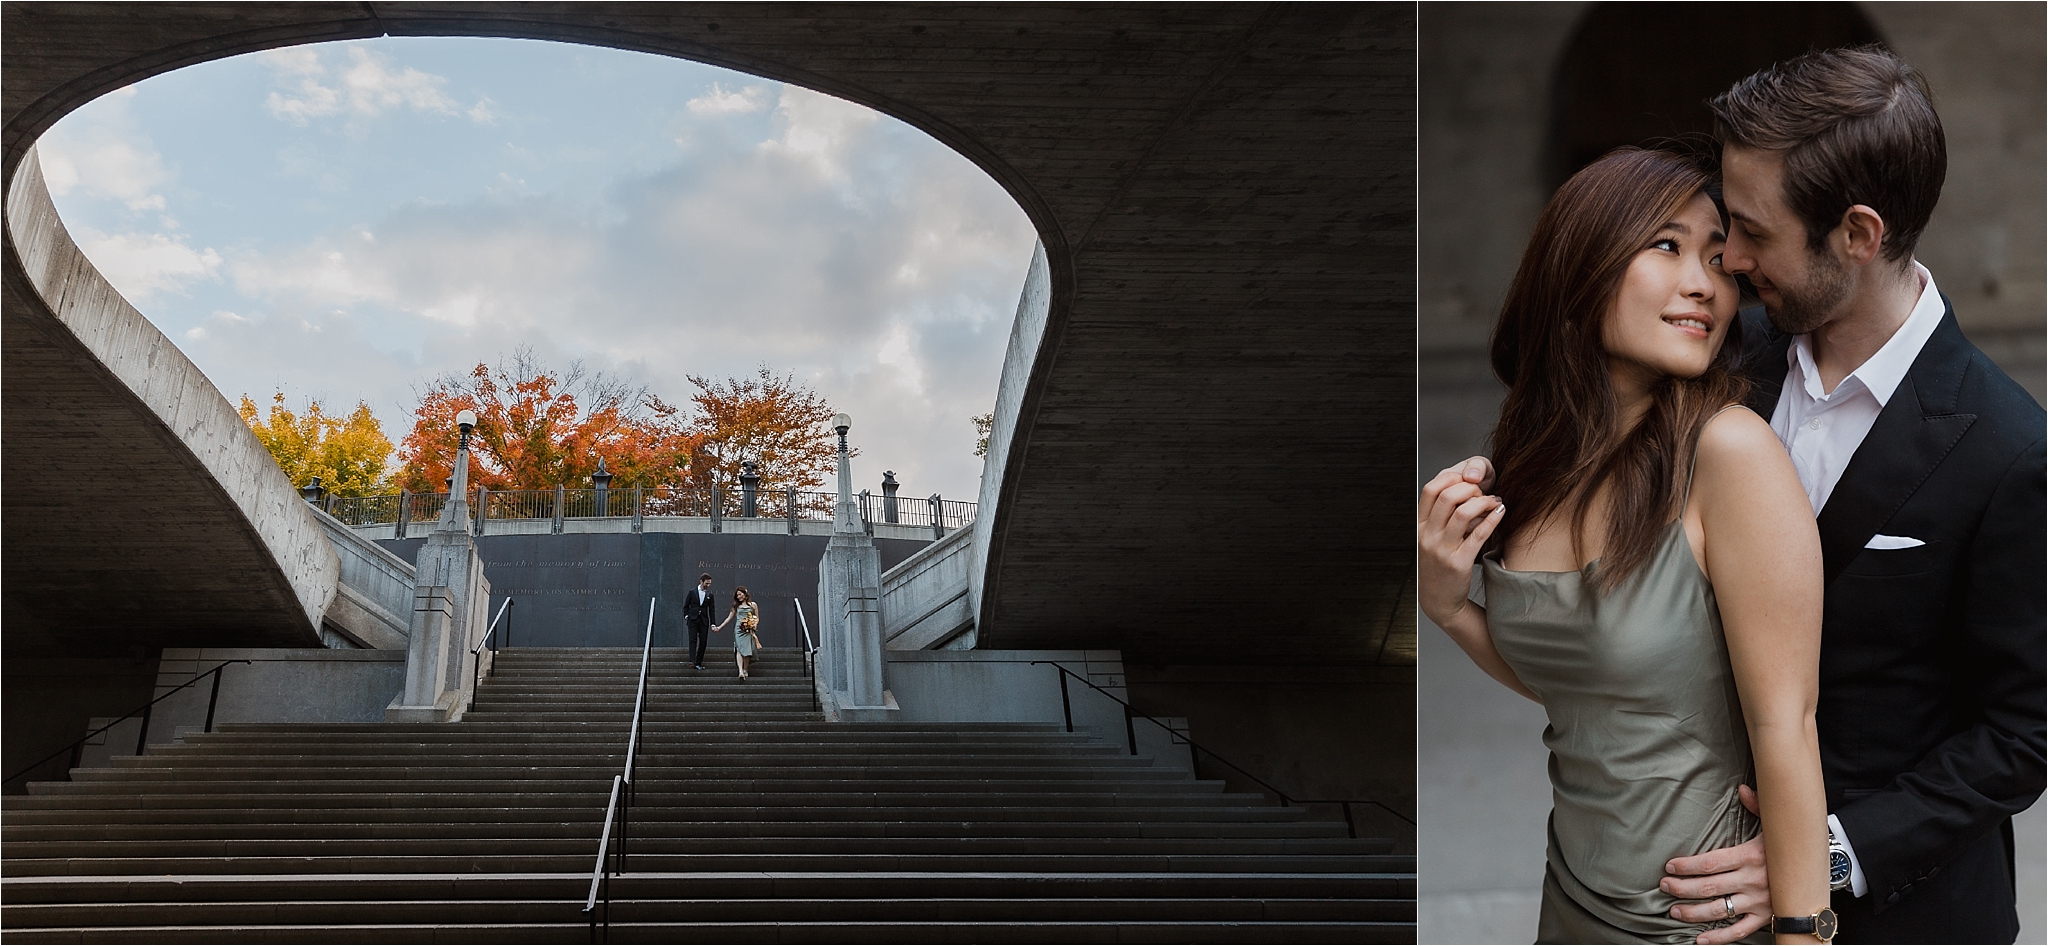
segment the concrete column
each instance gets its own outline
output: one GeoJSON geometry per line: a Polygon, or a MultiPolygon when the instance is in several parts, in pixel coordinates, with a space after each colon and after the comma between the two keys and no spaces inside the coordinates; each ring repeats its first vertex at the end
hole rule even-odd
{"type": "Polygon", "coordinates": [[[609,516],[608,495],[609,484],[612,476],[605,467],[604,457],[600,456],[598,468],[591,478],[595,492],[596,516],[601,518],[609,516]]]}
{"type": "Polygon", "coordinates": [[[450,484],[450,495],[434,530],[428,535],[415,562],[415,602],[409,630],[406,686],[385,710],[388,722],[451,722],[459,720],[469,703],[469,649],[487,628],[489,587],[476,546],[466,501],[468,453],[466,430],[450,484]]]}
{"type": "Polygon", "coordinates": [[[475,512],[475,534],[480,536],[486,534],[488,510],[488,487],[479,487],[477,506],[475,512]]]}
{"type": "Polygon", "coordinates": [[[863,530],[867,534],[872,535],[871,502],[871,493],[863,488],[859,495],[859,512],[863,530]]]}
{"type": "Polygon", "coordinates": [[[711,532],[716,533],[722,532],[722,491],[715,484],[710,491],[710,504],[709,515],[711,532]]]}
{"type": "Polygon", "coordinates": [[[394,539],[406,539],[410,511],[411,493],[407,490],[401,488],[397,505],[397,519],[394,531],[394,539]]]}
{"type": "Polygon", "coordinates": [[[742,472],[739,477],[742,490],[742,507],[741,516],[745,518],[757,517],[757,494],[760,477],[756,471],[756,464],[750,460],[742,463],[742,472]]]}
{"type": "Polygon", "coordinates": [[[825,685],[842,721],[878,721],[894,717],[893,702],[883,688],[879,599],[880,575],[879,556],[852,494],[849,457],[845,435],[851,421],[843,413],[833,420],[839,436],[838,495],[833,532],[819,567],[820,594],[818,608],[825,685]]]}
{"type": "Polygon", "coordinates": [[[799,531],[798,491],[793,487],[786,489],[786,504],[785,509],[788,525],[788,534],[797,535],[799,531]]]}
{"type": "Polygon", "coordinates": [[[565,484],[558,483],[554,492],[554,505],[551,532],[555,534],[561,534],[564,528],[565,504],[565,484]]]}
{"type": "Polygon", "coordinates": [[[934,541],[944,537],[945,531],[941,515],[942,511],[942,502],[940,494],[934,493],[927,500],[930,510],[934,541]]]}
{"type": "Polygon", "coordinates": [[[899,522],[899,515],[897,494],[900,485],[896,480],[893,471],[886,471],[882,482],[883,500],[883,522],[894,524],[899,522]]]}

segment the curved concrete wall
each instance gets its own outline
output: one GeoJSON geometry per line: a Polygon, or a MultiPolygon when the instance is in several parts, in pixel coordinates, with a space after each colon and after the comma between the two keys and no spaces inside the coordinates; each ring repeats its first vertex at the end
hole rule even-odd
{"type": "Polygon", "coordinates": [[[321,646],[317,628],[338,587],[340,562],[316,517],[228,401],[172,343],[110,286],[78,249],[59,220],[32,149],[15,171],[6,203],[7,248],[20,267],[8,273],[6,392],[6,509],[8,649],[76,651],[108,642],[83,639],[106,633],[120,646],[321,646]]]}

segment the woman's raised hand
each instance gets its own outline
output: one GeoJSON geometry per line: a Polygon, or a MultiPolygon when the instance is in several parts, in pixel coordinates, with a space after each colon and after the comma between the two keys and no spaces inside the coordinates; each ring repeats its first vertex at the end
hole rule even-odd
{"type": "Polygon", "coordinates": [[[1491,465],[1481,456],[1444,470],[1423,487],[1418,504],[1418,606],[1441,627],[1466,607],[1472,563],[1505,514],[1502,500],[1483,491],[1491,479],[1491,465]]]}

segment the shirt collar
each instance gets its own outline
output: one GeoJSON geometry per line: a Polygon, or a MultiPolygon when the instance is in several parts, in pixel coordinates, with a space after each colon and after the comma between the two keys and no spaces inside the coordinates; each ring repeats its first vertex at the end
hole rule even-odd
{"type": "Polygon", "coordinates": [[[1923,282],[1922,290],[1908,318],[1877,352],[1847,376],[1832,395],[1822,394],[1819,373],[1812,354],[1810,336],[1805,334],[1795,336],[1788,352],[1788,366],[1799,370],[1806,395],[1815,400],[1832,400],[1853,382],[1870,392],[1880,407],[1886,405],[1946,312],[1932,274],[1916,260],[1912,266],[1923,282]]]}

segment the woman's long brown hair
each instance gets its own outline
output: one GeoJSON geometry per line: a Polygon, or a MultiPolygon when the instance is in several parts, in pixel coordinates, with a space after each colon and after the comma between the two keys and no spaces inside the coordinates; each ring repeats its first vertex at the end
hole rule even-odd
{"type": "Polygon", "coordinates": [[[1711,177],[1688,159],[1665,152],[1628,148],[1611,153],[1572,176],[1550,200],[1537,223],[1501,310],[1490,348],[1494,371],[1509,390],[1490,442],[1506,513],[1490,544],[1502,548],[1518,530],[1562,514],[1569,519],[1574,554],[1579,556],[1589,505],[1605,486],[1609,503],[1605,541],[1595,581],[1609,590],[1647,562],[1664,528],[1678,512],[1678,463],[1687,462],[1705,422],[1724,405],[1740,402],[1748,383],[1733,371],[1740,355],[1739,318],[1707,370],[1696,378],[1665,377],[1653,388],[1651,405],[1634,428],[1623,430],[1600,331],[1631,262],[1693,196],[1704,191],[1717,198],[1711,177]]]}

